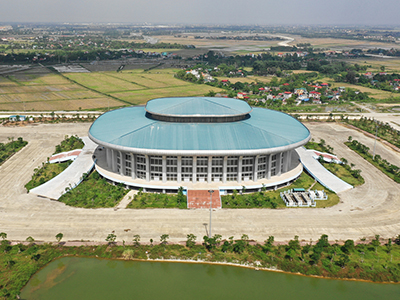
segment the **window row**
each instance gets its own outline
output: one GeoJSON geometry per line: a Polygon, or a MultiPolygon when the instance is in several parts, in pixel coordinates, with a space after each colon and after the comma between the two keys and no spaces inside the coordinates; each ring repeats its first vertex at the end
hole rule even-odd
{"type": "Polygon", "coordinates": [[[142,179],[148,179],[156,181],[161,181],[163,177],[163,169],[165,168],[166,181],[177,181],[179,172],[183,181],[192,181],[194,175],[197,182],[208,181],[209,172],[212,181],[223,181],[224,168],[226,168],[226,181],[238,181],[238,177],[243,181],[253,180],[255,175],[259,179],[267,178],[268,175],[273,176],[284,171],[285,153],[271,155],[249,156],[244,156],[241,160],[236,156],[229,156],[225,158],[221,156],[211,157],[194,157],[182,156],[179,165],[178,156],[167,156],[164,162],[162,156],[147,156],[138,154],[134,156],[128,153],[121,153],[115,150],[115,155],[116,171],[130,177],[135,169],[136,177],[142,179]],[[226,166],[223,165],[226,158],[226,166]]]}

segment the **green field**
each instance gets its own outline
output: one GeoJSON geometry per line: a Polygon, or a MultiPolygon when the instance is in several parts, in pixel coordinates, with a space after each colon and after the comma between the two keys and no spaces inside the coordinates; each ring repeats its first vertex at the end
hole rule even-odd
{"type": "Polygon", "coordinates": [[[60,75],[51,72],[48,69],[39,67],[7,76],[0,76],[0,110],[39,111],[69,110],[88,109],[104,108],[124,105],[125,104],[112,98],[74,83],[60,75]]]}
{"type": "Polygon", "coordinates": [[[71,73],[64,75],[68,78],[81,85],[113,97],[124,101],[134,105],[139,104],[145,104],[148,100],[161,97],[202,96],[212,90],[216,92],[220,91],[220,89],[201,84],[195,84],[177,79],[173,75],[179,70],[175,69],[169,69],[145,71],[141,69],[118,72],[84,73],[71,73]]]}
{"type": "Polygon", "coordinates": [[[179,70],[175,69],[154,69],[148,72],[142,69],[130,70],[119,72],[67,73],[60,74],[52,72],[44,67],[34,67],[34,68],[7,76],[0,76],[0,110],[9,111],[40,111],[101,109],[111,107],[119,107],[129,105],[144,104],[151,99],[163,97],[202,96],[212,90],[219,93],[220,89],[201,84],[195,84],[177,79],[173,75],[179,70]]]}

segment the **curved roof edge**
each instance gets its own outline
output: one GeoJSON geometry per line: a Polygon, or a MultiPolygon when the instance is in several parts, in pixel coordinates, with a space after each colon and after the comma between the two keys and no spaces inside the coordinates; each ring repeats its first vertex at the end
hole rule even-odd
{"type": "Polygon", "coordinates": [[[167,97],[163,98],[150,99],[146,104],[145,111],[153,115],[157,115],[171,117],[225,117],[244,116],[252,112],[253,108],[246,102],[242,100],[232,98],[210,97],[167,97]],[[216,112],[216,114],[210,114],[209,111],[216,112]],[[167,107],[164,106],[169,103],[167,107]],[[203,110],[206,109],[207,113],[203,110]],[[165,103],[158,103],[163,102],[165,103]]]}
{"type": "Polygon", "coordinates": [[[245,150],[169,150],[157,149],[135,148],[121,146],[101,141],[93,137],[89,131],[88,135],[91,140],[99,145],[112,149],[127,152],[139,154],[154,155],[196,156],[216,156],[233,155],[237,156],[270,154],[282,152],[290,150],[295,149],[304,145],[311,139],[311,135],[307,127],[309,134],[307,138],[303,140],[293,144],[278,147],[270,148],[257,149],[245,150]]]}

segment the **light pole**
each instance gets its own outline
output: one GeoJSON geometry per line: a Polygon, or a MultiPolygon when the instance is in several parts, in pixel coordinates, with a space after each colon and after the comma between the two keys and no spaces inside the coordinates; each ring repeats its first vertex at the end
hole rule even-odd
{"type": "Polygon", "coordinates": [[[209,238],[211,238],[211,229],[212,213],[212,195],[214,191],[215,190],[210,190],[208,191],[210,194],[210,214],[209,229],[209,238]]]}
{"type": "Polygon", "coordinates": [[[373,155],[373,161],[375,158],[375,154],[376,144],[378,129],[378,124],[376,124],[376,131],[374,144],[373,155]]]}

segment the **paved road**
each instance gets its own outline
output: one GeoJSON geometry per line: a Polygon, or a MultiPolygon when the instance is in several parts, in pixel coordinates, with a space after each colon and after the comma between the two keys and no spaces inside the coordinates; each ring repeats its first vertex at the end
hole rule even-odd
{"type": "MultiPolygon", "coordinates": [[[[64,240],[79,240],[104,241],[107,234],[114,230],[119,241],[131,241],[134,234],[140,234],[144,242],[152,238],[157,241],[161,234],[169,234],[173,242],[184,241],[187,233],[192,233],[200,238],[206,234],[204,223],[208,222],[209,212],[205,210],[151,209],[142,210],[115,209],[84,209],[68,207],[61,203],[26,194],[23,185],[29,180],[34,168],[40,165],[54,150],[54,146],[62,140],[66,134],[85,135],[90,124],[64,124],[29,126],[18,128],[0,127],[0,141],[6,141],[9,136],[23,136],[30,144],[0,167],[0,231],[6,232],[10,240],[25,240],[29,235],[38,240],[55,241],[55,235],[61,231],[64,235],[64,240]]],[[[310,209],[306,208],[270,210],[266,209],[227,209],[213,211],[213,233],[219,233],[225,238],[232,236],[238,238],[245,232],[251,238],[262,242],[270,235],[274,235],[277,241],[289,240],[296,235],[305,240],[316,240],[322,234],[328,234],[331,240],[344,240],[348,238],[356,239],[379,234],[384,237],[392,237],[400,233],[400,187],[343,144],[349,135],[366,144],[374,144],[372,140],[353,130],[334,124],[307,124],[315,140],[323,137],[339,157],[344,157],[361,169],[366,182],[363,186],[341,193],[341,203],[334,207],[323,209],[310,209]]],[[[400,166],[399,154],[378,143],[377,153],[400,166]]]]}

